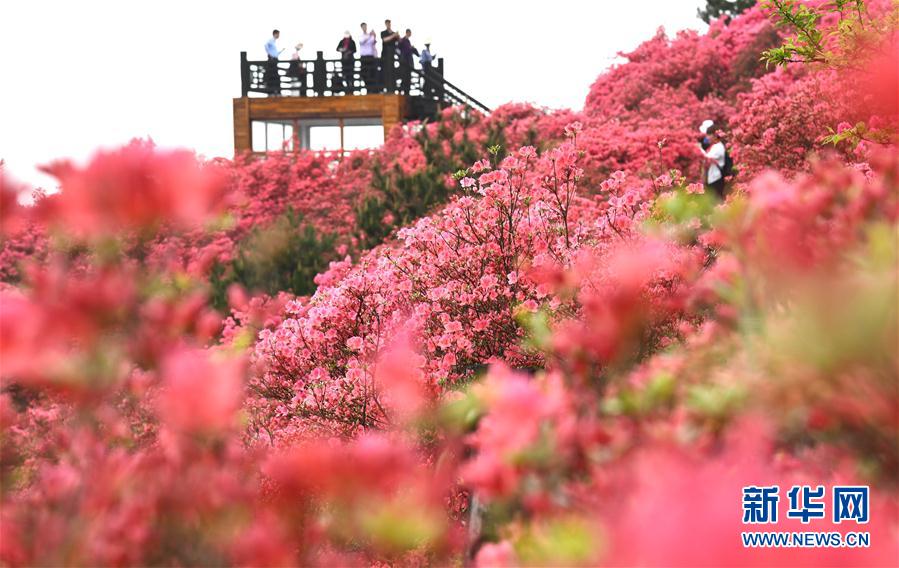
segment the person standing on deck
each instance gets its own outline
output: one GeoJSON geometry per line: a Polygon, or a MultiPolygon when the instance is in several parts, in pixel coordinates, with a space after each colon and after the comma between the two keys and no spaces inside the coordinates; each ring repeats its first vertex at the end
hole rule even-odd
{"type": "Polygon", "coordinates": [[[277,42],[280,36],[279,29],[273,29],[272,36],[266,43],[265,48],[267,56],[267,60],[265,76],[267,88],[270,95],[280,95],[280,78],[277,63],[280,55],[283,49],[278,49],[277,42]]]}
{"type": "Polygon", "coordinates": [[[410,91],[411,81],[411,74],[414,62],[413,55],[419,55],[418,51],[411,43],[411,29],[406,28],[404,36],[398,41],[398,46],[400,57],[401,80],[402,84],[401,92],[408,95],[410,91]]]}
{"type": "Polygon", "coordinates": [[[298,43],[295,47],[294,53],[292,54],[287,74],[291,81],[293,89],[295,95],[302,96],[306,96],[306,77],[305,66],[301,59],[301,50],[304,44],[298,43]]]}
{"type": "Polygon", "coordinates": [[[361,61],[361,74],[368,94],[374,93],[374,85],[378,82],[376,81],[377,69],[377,42],[376,35],[374,30],[369,31],[365,22],[361,23],[362,34],[359,41],[361,61]]]}
{"type": "Polygon", "coordinates": [[[356,43],[352,38],[350,32],[346,31],[343,37],[338,44],[337,49],[341,55],[341,66],[344,82],[344,89],[347,94],[352,94],[354,89],[354,72],[355,60],[354,55],[356,51],[356,43]]]}
{"type": "Polygon", "coordinates": [[[434,58],[430,51],[431,41],[427,40],[423,49],[420,54],[420,63],[424,80],[424,92],[425,96],[430,96],[433,91],[433,82],[432,73],[435,73],[432,69],[432,63],[434,58]]]}
{"type": "Polygon", "coordinates": [[[391,93],[396,91],[395,68],[396,51],[397,43],[400,38],[399,34],[393,31],[391,27],[391,20],[387,19],[385,22],[385,30],[381,31],[382,49],[381,61],[382,75],[382,79],[385,92],[391,93]]]}

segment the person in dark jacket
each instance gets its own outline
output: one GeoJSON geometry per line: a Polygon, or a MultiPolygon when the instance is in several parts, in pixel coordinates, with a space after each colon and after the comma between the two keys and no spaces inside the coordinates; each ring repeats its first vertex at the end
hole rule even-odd
{"type": "Polygon", "coordinates": [[[411,29],[405,29],[405,35],[398,41],[398,46],[400,57],[400,65],[402,84],[402,92],[409,95],[411,80],[411,74],[414,60],[412,55],[419,55],[418,51],[411,43],[411,29]]]}
{"type": "Polygon", "coordinates": [[[341,65],[345,92],[352,94],[354,87],[354,73],[356,45],[349,31],[346,31],[343,37],[338,44],[337,50],[341,55],[341,65]]]}
{"type": "Polygon", "coordinates": [[[392,30],[391,25],[391,19],[385,20],[385,30],[381,31],[382,49],[381,61],[382,81],[384,86],[385,92],[391,93],[396,91],[395,69],[396,51],[397,43],[400,38],[399,34],[392,30]]]}

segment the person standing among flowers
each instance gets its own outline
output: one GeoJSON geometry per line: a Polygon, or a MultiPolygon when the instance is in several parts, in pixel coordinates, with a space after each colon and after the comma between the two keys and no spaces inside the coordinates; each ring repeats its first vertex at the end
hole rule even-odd
{"type": "Polygon", "coordinates": [[[701,130],[708,137],[709,145],[707,150],[703,149],[700,143],[699,151],[705,159],[706,173],[706,185],[714,191],[719,198],[724,199],[725,180],[727,159],[727,150],[716,130],[713,130],[714,123],[710,120],[707,120],[702,123],[701,130]]]}

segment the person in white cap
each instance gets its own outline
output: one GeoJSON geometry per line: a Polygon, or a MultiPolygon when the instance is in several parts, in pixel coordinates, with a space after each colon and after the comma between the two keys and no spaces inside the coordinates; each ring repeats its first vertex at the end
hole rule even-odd
{"type": "Polygon", "coordinates": [[[699,130],[702,134],[700,138],[700,143],[703,150],[708,150],[711,143],[707,135],[708,129],[714,124],[712,120],[707,119],[700,125],[699,130]]]}
{"type": "Polygon", "coordinates": [[[288,75],[291,79],[294,94],[300,96],[305,96],[306,84],[306,79],[305,66],[301,59],[301,51],[303,47],[303,43],[297,43],[294,52],[291,57],[290,64],[288,70],[288,75]]]}
{"type": "Polygon", "coordinates": [[[354,55],[356,51],[356,44],[349,31],[345,31],[343,37],[338,44],[337,50],[341,55],[341,67],[345,92],[352,95],[354,88],[354,72],[355,60],[354,55]]]}
{"type": "Polygon", "coordinates": [[[698,149],[705,159],[706,173],[706,185],[716,192],[719,198],[724,199],[725,178],[725,166],[727,159],[727,152],[725,146],[718,135],[716,130],[713,128],[714,124],[712,120],[705,120],[700,127],[700,131],[707,136],[710,144],[707,150],[702,148],[702,143],[698,149]]]}
{"type": "Polygon", "coordinates": [[[434,58],[430,51],[431,40],[427,39],[424,44],[425,47],[420,51],[420,63],[424,80],[424,91],[426,96],[430,96],[432,89],[432,63],[434,58]]]}

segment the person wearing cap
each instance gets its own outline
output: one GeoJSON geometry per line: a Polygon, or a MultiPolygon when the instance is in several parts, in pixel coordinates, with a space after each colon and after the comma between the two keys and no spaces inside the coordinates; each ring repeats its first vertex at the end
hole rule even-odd
{"type": "Polygon", "coordinates": [[[400,54],[400,64],[402,84],[402,92],[407,95],[410,91],[411,79],[411,73],[414,63],[413,55],[419,55],[418,51],[411,43],[411,29],[406,28],[404,36],[398,41],[398,47],[400,54]]]}
{"type": "Polygon", "coordinates": [[[424,80],[424,91],[426,96],[430,96],[433,89],[431,74],[433,73],[432,68],[432,62],[434,58],[430,51],[431,42],[429,38],[425,43],[420,55],[420,63],[424,80]]]}
{"type": "Polygon", "coordinates": [[[303,43],[297,43],[294,52],[291,56],[291,59],[287,74],[291,79],[293,89],[296,95],[301,96],[306,96],[306,75],[304,63],[302,62],[300,52],[303,47],[303,43]]]}
{"type": "Polygon", "coordinates": [[[699,151],[704,156],[706,170],[705,179],[706,185],[710,188],[722,199],[724,198],[725,181],[723,171],[725,165],[727,153],[725,146],[718,135],[717,131],[712,120],[705,120],[700,126],[700,130],[708,139],[709,144],[708,149],[704,149],[700,143],[699,151]]]}
{"type": "Polygon", "coordinates": [[[712,120],[707,119],[700,125],[699,130],[703,135],[698,139],[703,150],[708,150],[711,144],[711,143],[707,134],[708,129],[714,124],[712,120]]]}
{"type": "Polygon", "coordinates": [[[367,25],[364,21],[360,26],[362,31],[359,44],[360,48],[361,64],[361,73],[366,89],[366,93],[373,93],[375,88],[377,72],[377,42],[376,35],[374,30],[368,30],[367,25]]]}
{"type": "Polygon", "coordinates": [[[341,67],[345,92],[351,95],[354,89],[354,67],[355,62],[354,55],[356,51],[356,45],[349,31],[345,31],[344,35],[338,44],[337,50],[341,55],[341,67]]]}

